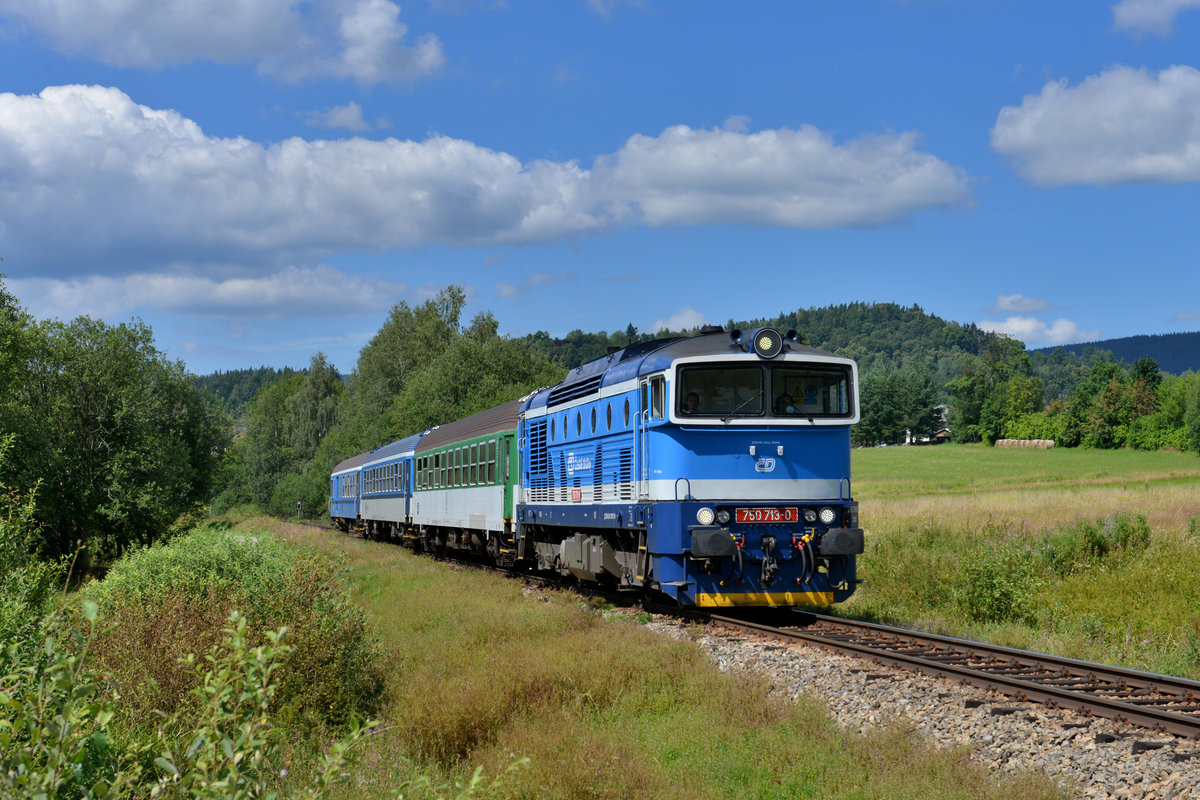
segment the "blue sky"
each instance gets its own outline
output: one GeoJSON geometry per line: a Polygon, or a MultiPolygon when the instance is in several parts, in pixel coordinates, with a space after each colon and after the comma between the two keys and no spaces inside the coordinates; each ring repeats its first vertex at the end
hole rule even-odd
{"type": "Polygon", "coordinates": [[[0,0],[0,267],[9,289],[39,318],[88,315],[116,323],[138,317],[153,326],[160,348],[198,373],[262,365],[302,367],[320,350],[345,372],[396,302],[418,304],[452,282],[468,291],[467,316],[491,310],[505,333],[675,328],[860,300],[916,304],[941,317],[1011,334],[1034,346],[1200,329],[1200,0],[1043,1],[883,0],[734,3],[651,0],[508,0],[0,0]]]}

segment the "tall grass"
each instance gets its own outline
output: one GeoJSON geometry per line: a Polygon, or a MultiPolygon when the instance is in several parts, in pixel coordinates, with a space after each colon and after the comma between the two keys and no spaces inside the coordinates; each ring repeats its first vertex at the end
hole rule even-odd
{"type": "MultiPolygon", "coordinates": [[[[388,667],[389,706],[382,712],[382,730],[370,740],[341,798],[375,797],[421,773],[441,787],[465,782],[478,765],[486,776],[505,776],[487,795],[504,798],[639,798],[667,794],[699,798],[927,798],[1034,798],[1059,796],[1047,780],[1029,776],[999,779],[970,764],[965,751],[946,752],[923,747],[903,725],[862,735],[839,730],[819,702],[790,703],[772,693],[764,676],[721,673],[692,642],[669,640],[644,628],[628,615],[609,615],[569,594],[525,589],[520,582],[415,556],[401,549],[283,525],[280,534],[301,544],[326,546],[345,552],[355,595],[377,624],[388,667]],[[506,771],[526,758],[529,766],[506,771]]],[[[406,796],[440,797],[436,791],[406,796]]]]}
{"type": "Polygon", "coordinates": [[[943,446],[854,452],[856,487],[869,542],[858,572],[865,581],[851,601],[836,610],[844,613],[1075,657],[1200,678],[1200,573],[1192,567],[1200,556],[1196,519],[1200,516],[1200,459],[1185,454],[1124,451],[1043,451],[943,446]]]}

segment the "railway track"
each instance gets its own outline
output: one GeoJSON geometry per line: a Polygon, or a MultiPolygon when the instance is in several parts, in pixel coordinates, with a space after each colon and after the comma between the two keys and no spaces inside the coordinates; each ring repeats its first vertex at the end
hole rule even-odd
{"type": "MultiPolygon", "coordinates": [[[[1070,709],[1189,739],[1200,739],[1200,682],[874,624],[820,615],[802,614],[807,624],[779,626],[718,615],[695,615],[719,626],[854,655],[876,662],[958,680],[980,688],[997,691],[1018,700],[1070,709]]],[[[992,713],[1014,713],[1020,709],[996,709],[992,713]]]]}

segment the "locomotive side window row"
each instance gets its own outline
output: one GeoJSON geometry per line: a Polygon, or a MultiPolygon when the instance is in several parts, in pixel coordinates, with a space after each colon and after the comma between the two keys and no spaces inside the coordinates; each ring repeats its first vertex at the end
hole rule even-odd
{"type": "MultiPolygon", "coordinates": [[[[570,412],[565,412],[561,415],[561,430],[559,425],[559,415],[550,416],[549,427],[549,441],[554,442],[560,438],[564,441],[568,438],[570,430],[570,412]]],[[[605,404],[605,431],[613,431],[613,403],[610,401],[605,404]]],[[[574,424],[576,436],[582,436],[584,428],[582,410],[576,410],[574,424]]],[[[590,434],[596,434],[598,429],[598,416],[597,409],[594,405],[590,411],[590,434]]],[[[630,400],[626,397],[623,402],[624,410],[623,414],[624,426],[628,428],[630,417],[630,400]]]]}
{"type": "Polygon", "coordinates": [[[494,439],[419,457],[417,461],[417,489],[444,488],[496,484],[498,441],[494,439]]]}

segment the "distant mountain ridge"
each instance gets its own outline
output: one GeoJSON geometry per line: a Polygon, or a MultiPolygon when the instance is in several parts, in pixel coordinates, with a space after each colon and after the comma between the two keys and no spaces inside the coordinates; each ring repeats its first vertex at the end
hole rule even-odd
{"type": "Polygon", "coordinates": [[[1195,332],[1132,336],[1093,342],[1038,348],[1029,351],[1049,354],[1060,349],[1081,357],[1086,350],[1110,351],[1115,359],[1131,364],[1142,358],[1149,357],[1154,359],[1163,371],[1177,375],[1189,371],[1200,371],[1200,331],[1195,332]]]}

